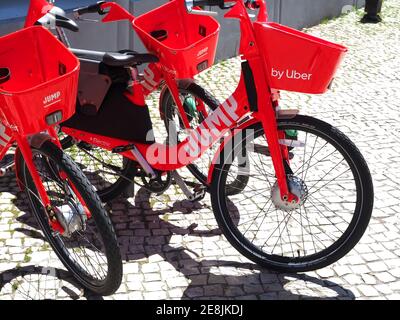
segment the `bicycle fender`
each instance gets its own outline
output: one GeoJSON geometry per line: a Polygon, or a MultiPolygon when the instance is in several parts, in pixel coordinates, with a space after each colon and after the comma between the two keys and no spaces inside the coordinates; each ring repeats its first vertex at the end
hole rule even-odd
{"type": "Polygon", "coordinates": [[[39,149],[42,147],[43,143],[49,140],[52,140],[52,138],[49,134],[45,133],[39,133],[34,135],[30,138],[29,142],[32,148],[39,149]]]}
{"type": "Polygon", "coordinates": [[[212,181],[214,169],[216,164],[219,159],[219,155],[220,155],[225,145],[231,142],[234,137],[242,130],[247,128],[248,127],[257,123],[260,122],[258,119],[252,118],[239,125],[239,126],[233,129],[233,131],[231,130],[230,134],[224,138],[213,157],[208,173],[207,182],[208,185],[210,185],[212,181]]]}
{"type": "MultiPolygon", "coordinates": [[[[22,191],[26,188],[22,182],[22,169],[21,165],[23,158],[22,154],[19,147],[17,147],[15,153],[14,158],[14,162],[16,178],[17,183],[20,190],[22,191]]],[[[38,133],[31,137],[30,141],[30,145],[35,148],[38,149],[42,146],[44,142],[53,140],[52,139],[52,137],[46,133],[38,133]]]]}

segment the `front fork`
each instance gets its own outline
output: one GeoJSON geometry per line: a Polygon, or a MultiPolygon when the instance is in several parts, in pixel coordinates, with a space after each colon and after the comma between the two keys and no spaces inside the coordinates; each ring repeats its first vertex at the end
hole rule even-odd
{"type": "MultiPolygon", "coordinates": [[[[16,138],[18,145],[20,151],[24,159],[31,176],[38,192],[38,195],[42,204],[44,207],[48,216],[50,226],[51,226],[54,231],[58,231],[62,234],[64,230],[60,223],[57,220],[53,211],[50,200],[44,187],[41,178],[33,161],[33,155],[32,150],[28,141],[26,137],[21,136],[17,136],[16,138]]],[[[21,184],[26,188],[23,182],[21,184]]],[[[32,192],[30,189],[26,192],[32,192]]]]}
{"type": "MultiPolygon", "coordinates": [[[[65,230],[61,225],[56,218],[53,207],[46,191],[43,184],[42,180],[34,163],[33,158],[33,153],[29,142],[27,138],[22,136],[17,136],[16,138],[20,152],[24,159],[33,181],[38,192],[38,195],[42,204],[45,209],[48,216],[50,226],[51,226],[54,231],[57,231],[63,234],[65,230]]],[[[88,218],[90,218],[91,214],[87,207],[87,206],[80,194],[74,185],[68,179],[68,183],[78,198],[81,203],[88,218]]],[[[49,128],[48,133],[53,138],[52,141],[54,143],[59,147],[61,147],[57,134],[54,128],[49,128]]],[[[64,172],[59,172],[60,178],[66,180],[67,178],[64,172]]],[[[22,182],[21,184],[24,188],[28,188],[22,182]]],[[[29,189],[28,192],[32,192],[29,189]]]]}
{"type": "Polygon", "coordinates": [[[269,105],[261,112],[255,112],[254,117],[261,121],[266,137],[269,151],[271,156],[282,200],[289,202],[297,202],[299,201],[298,197],[290,192],[287,181],[287,175],[286,168],[288,165],[288,159],[289,159],[287,147],[280,145],[279,141],[285,138],[285,133],[281,131],[278,131],[274,102],[271,101],[269,105]],[[286,161],[287,166],[284,165],[286,161]]]}
{"type": "MultiPolygon", "coordinates": [[[[41,201],[45,208],[48,208],[50,205],[50,200],[44,187],[39,174],[35,165],[33,161],[33,155],[32,150],[28,141],[26,137],[21,136],[17,136],[16,139],[21,153],[35,185],[38,191],[41,201]]],[[[25,189],[27,187],[24,185],[25,189]]]]}
{"type": "MultiPolygon", "coordinates": [[[[71,188],[75,194],[82,205],[85,213],[88,219],[92,218],[91,217],[91,213],[87,206],[87,205],[80,193],[77,189],[76,187],[68,178],[65,172],[61,171],[59,173],[61,179],[65,180],[63,181],[68,181],[68,184],[71,188]]],[[[58,136],[58,134],[54,127],[49,127],[47,130],[49,134],[52,139],[52,142],[56,144],[56,146],[62,150],[62,146],[58,136]]]]}

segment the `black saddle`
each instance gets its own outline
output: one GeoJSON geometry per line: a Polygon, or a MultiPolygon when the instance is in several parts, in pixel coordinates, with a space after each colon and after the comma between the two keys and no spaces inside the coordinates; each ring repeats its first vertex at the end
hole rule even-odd
{"type": "Polygon", "coordinates": [[[99,61],[109,66],[114,67],[126,67],[139,65],[145,63],[153,63],[159,61],[158,57],[152,54],[145,53],[145,54],[138,53],[134,51],[129,50],[125,50],[118,52],[107,52],[95,51],[79,49],[71,49],[72,53],[74,53],[78,58],[99,61]]]}

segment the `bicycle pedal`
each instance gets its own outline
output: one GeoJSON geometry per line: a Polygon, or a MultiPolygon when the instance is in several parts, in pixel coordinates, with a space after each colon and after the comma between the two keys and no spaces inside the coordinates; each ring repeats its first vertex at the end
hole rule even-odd
{"type": "Polygon", "coordinates": [[[192,195],[188,200],[192,202],[199,201],[203,199],[204,199],[205,196],[207,191],[207,188],[204,186],[199,185],[199,186],[194,188],[192,194],[192,195]]]}

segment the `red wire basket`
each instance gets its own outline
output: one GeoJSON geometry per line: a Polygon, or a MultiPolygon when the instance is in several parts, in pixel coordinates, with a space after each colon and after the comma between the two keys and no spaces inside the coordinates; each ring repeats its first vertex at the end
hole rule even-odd
{"type": "Polygon", "coordinates": [[[187,12],[184,1],[180,0],[176,0],[170,2],[136,18],[133,22],[134,28],[147,49],[158,56],[162,65],[175,72],[176,77],[181,79],[186,78],[191,78],[195,75],[213,65],[215,57],[220,27],[219,23],[213,18],[208,16],[194,15],[187,12]]]}
{"type": "Polygon", "coordinates": [[[48,117],[56,115],[51,124],[55,124],[64,121],[73,115],[75,111],[79,69],[79,62],[73,54],[47,30],[42,27],[37,26],[24,29],[0,38],[0,68],[8,68],[10,72],[10,80],[0,85],[0,119],[7,125],[17,130],[19,134],[26,135],[33,134],[45,130],[49,125],[48,117]]]}
{"type": "Polygon", "coordinates": [[[342,60],[347,51],[346,47],[306,34],[297,30],[274,23],[263,23],[255,22],[255,35],[261,51],[263,52],[271,87],[276,89],[314,94],[320,94],[327,91],[342,60]]]}

